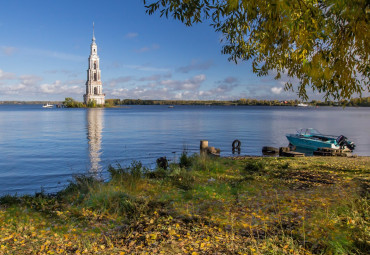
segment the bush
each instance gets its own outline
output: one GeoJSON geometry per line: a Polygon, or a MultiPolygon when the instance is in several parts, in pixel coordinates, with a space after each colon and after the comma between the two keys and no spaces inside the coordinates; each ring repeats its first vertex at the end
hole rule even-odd
{"type": "Polygon", "coordinates": [[[146,178],[147,177],[151,179],[163,179],[167,177],[168,173],[168,171],[162,168],[156,168],[155,170],[147,172],[146,174],[146,178]]]}
{"type": "Polygon", "coordinates": [[[13,205],[19,204],[22,201],[15,195],[16,196],[9,195],[5,195],[1,197],[0,198],[0,205],[12,206],[13,205]]]}
{"type": "Polygon", "coordinates": [[[187,170],[182,168],[180,171],[175,174],[172,175],[171,178],[172,183],[179,188],[185,190],[189,190],[193,188],[194,183],[195,179],[191,171],[187,171],[187,170]]]}
{"type": "Polygon", "coordinates": [[[221,173],[225,171],[225,165],[221,162],[219,158],[210,158],[206,155],[195,155],[191,157],[192,165],[192,170],[197,171],[205,171],[210,172],[221,173]]]}
{"type": "Polygon", "coordinates": [[[244,172],[251,174],[259,172],[264,172],[265,168],[265,163],[262,161],[248,161],[244,169],[244,172]]]}
{"type": "Polygon", "coordinates": [[[81,174],[79,175],[75,175],[74,174],[73,179],[65,189],[57,193],[57,196],[60,198],[76,195],[84,196],[83,195],[87,194],[90,190],[94,188],[101,183],[101,181],[96,179],[95,177],[91,175],[81,174]]]}
{"type": "Polygon", "coordinates": [[[116,181],[118,180],[122,180],[128,177],[130,177],[135,180],[141,179],[143,175],[148,172],[148,170],[145,166],[144,168],[142,164],[140,161],[136,161],[134,160],[131,164],[131,166],[124,168],[123,169],[119,163],[116,168],[110,165],[109,164],[108,171],[110,173],[111,179],[116,181]]]}
{"type": "Polygon", "coordinates": [[[184,151],[181,155],[179,164],[181,168],[186,168],[186,169],[190,168],[192,164],[192,159],[186,155],[188,154],[184,151]]]}
{"type": "Polygon", "coordinates": [[[90,193],[88,198],[85,203],[87,207],[93,210],[97,211],[101,213],[105,213],[106,212],[119,215],[124,215],[128,217],[128,218],[132,218],[140,214],[141,207],[145,205],[144,204],[135,200],[136,199],[127,194],[121,191],[118,191],[101,189],[101,190],[94,192],[90,193]]]}
{"type": "Polygon", "coordinates": [[[64,107],[69,108],[83,108],[87,106],[84,103],[76,101],[74,99],[67,97],[69,98],[65,98],[65,102],[64,100],[63,103],[64,107]]]}

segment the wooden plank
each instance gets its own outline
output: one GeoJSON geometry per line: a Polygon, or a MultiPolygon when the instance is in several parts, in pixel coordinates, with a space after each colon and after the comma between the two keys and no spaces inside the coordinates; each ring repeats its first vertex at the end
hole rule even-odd
{"type": "Polygon", "coordinates": [[[293,157],[303,157],[306,155],[303,153],[291,151],[287,152],[282,152],[281,151],[280,156],[293,157]]]}

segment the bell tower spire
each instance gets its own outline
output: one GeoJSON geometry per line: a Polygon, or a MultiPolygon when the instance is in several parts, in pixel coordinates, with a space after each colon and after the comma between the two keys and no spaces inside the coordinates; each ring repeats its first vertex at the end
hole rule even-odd
{"type": "Polygon", "coordinates": [[[105,101],[105,94],[102,93],[102,89],[101,72],[99,64],[100,60],[97,51],[97,45],[95,41],[94,26],[94,21],[93,23],[93,35],[92,39],[90,55],[88,59],[87,81],[86,82],[86,93],[84,96],[84,104],[88,104],[94,101],[99,105],[104,105],[105,101]]]}
{"type": "Polygon", "coordinates": [[[94,21],[93,23],[93,34],[92,41],[95,41],[94,28],[94,21]]]}

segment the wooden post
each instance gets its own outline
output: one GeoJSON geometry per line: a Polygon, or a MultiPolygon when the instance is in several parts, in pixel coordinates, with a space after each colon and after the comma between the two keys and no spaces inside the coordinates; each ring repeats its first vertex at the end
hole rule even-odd
{"type": "Polygon", "coordinates": [[[208,141],[206,140],[201,140],[200,143],[200,153],[202,153],[206,152],[206,151],[208,147],[208,141]]]}

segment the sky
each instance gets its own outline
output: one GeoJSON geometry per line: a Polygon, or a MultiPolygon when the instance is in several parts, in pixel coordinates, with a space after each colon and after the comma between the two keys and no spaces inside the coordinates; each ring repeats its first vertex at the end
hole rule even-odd
{"type": "MultiPolygon", "coordinates": [[[[222,34],[216,32],[207,23],[197,24],[189,28],[177,20],[162,18],[157,14],[147,15],[142,0],[78,1],[48,1],[44,0],[32,1],[2,1],[0,11],[0,101],[14,100],[31,101],[61,101],[70,96],[78,101],[83,101],[94,21],[95,27],[95,35],[100,61],[101,77],[106,98],[202,100],[233,100],[243,98],[268,99],[299,99],[294,92],[288,92],[283,89],[286,79],[274,80],[273,73],[267,76],[259,77],[253,73],[251,63],[245,62],[236,64],[228,61],[228,56],[221,54],[222,45],[221,40],[222,34]]],[[[313,94],[314,98],[322,98],[313,94]]]]}

